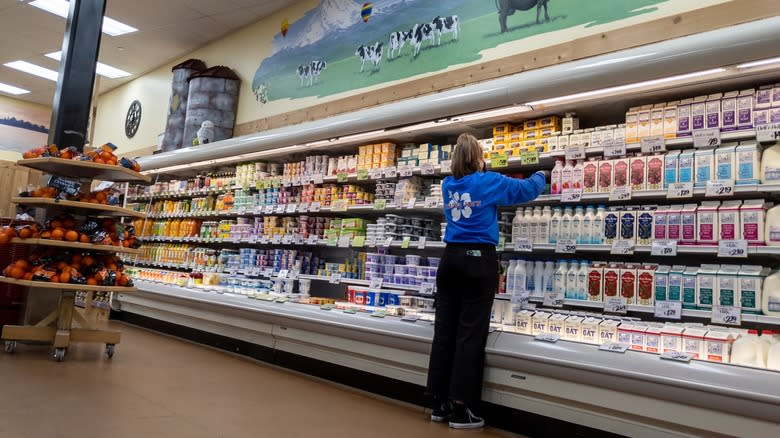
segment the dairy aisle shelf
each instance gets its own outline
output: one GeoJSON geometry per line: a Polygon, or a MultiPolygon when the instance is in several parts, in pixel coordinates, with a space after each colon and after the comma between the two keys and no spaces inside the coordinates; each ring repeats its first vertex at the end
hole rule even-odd
{"type": "MultiPolygon", "coordinates": [[[[719,246],[715,245],[686,245],[678,244],[675,251],[679,254],[698,254],[717,255],[719,251],[719,246]]],[[[747,255],[766,256],[771,256],[780,255],[780,246],[747,246],[747,255]]],[[[575,251],[577,253],[582,252],[586,253],[593,252],[605,252],[610,253],[613,249],[613,245],[605,244],[577,244],[575,251]]],[[[544,252],[556,252],[557,244],[539,244],[535,243],[533,246],[533,252],[539,251],[544,252]]],[[[652,253],[652,245],[633,245],[633,253],[652,253]]],[[[529,251],[515,251],[514,245],[510,243],[504,247],[504,252],[514,252],[519,255],[528,254],[533,253],[529,251]]],[[[722,258],[727,261],[730,258],[722,258]]],[[[631,255],[629,254],[617,254],[620,255],[631,255]]],[[[733,258],[734,261],[740,258],[733,258]]]]}
{"type": "Polygon", "coordinates": [[[412,208],[404,208],[391,204],[386,204],[383,208],[379,208],[373,204],[355,205],[347,206],[345,210],[330,206],[313,206],[309,203],[260,206],[251,209],[236,209],[229,211],[200,211],[173,213],[153,213],[146,215],[150,219],[200,218],[225,218],[259,216],[268,216],[291,215],[321,213],[336,214],[359,213],[388,214],[405,213],[428,214],[441,213],[440,201],[436,201],[436,207],[427,207],[425,202],[416,202],[412,208]]]}

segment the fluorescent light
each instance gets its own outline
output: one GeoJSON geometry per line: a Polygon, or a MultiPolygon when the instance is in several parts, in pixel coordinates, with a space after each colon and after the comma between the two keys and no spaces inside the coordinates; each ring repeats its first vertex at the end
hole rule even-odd
{"type": "MultiPolygon", "coordinates": [[[[98,62],[97,61],[96,73],[102,76],[112,79],[130,76],[132,74],[123,70],[98,62]]],[[[58,61],[61,61],[62,51],[58,51],[56,52],[49,53],[45,55],[45,56],[58,61]]]]}
{"type": "MultiPolygon", "coordinates": [[[[29,3],[30,5],[67,19],[69,12],[69,2],[65,0],[36,0],[29,3]]],[[[115,20],[108,17],[104,17],[103,22],[102,31],[107,34],[113,36],[117,36],[129,33],[136,32],[138,29],[115,20]]]]}
{"type": "Polygon", "coordinates": [[[716,68],[713,69],[674,76],[629,84],[574,94],[530,102],[524,104],[530,106],[557,103],[572,100],[577,100],[620,92],[658,85],[672,82],[681,81],[702,76],[713,75],[719,73],[725,72],[726,68],[716,68]]]}
{"type": "Polygon", "coordinates": [[[4,83],[0,83],[0,92],[1,92],[13,95],[19,95],[28,93],[31,91],[24,89],[20,88],[10,85],[4,83]]]}
{"type": "Polygon", "coordinates": [[[761,60],[745,63],[736,66],[737,68],[742,69],[771,64],[780,63],[780,57],[775,57],[777,58],[772,58],[761,60]]]}
{"type": "Polygon", "coordinates": [[[518,106],[513,106],[490,110],[453,117],[452,121],[460,122],[473,121],[488,118],[503,116],[513,115],[531,111],[533,109],[524,105],[520,105],[518,106]]]}
{"type": "Polygon", "coordinates": [[[58,72],[24,61],[15,61],[13,62],[5,63],[4,66],[11,68],[27,73],[47,79],[57,82],[58,78],[58,72]]]}
{"type": "Polygon", "coordinates": [[[446,126],[454,123],[454,121],[444,119],[446,120],[435,121],[431,121],[409,126],[401,127],[397,129],[402,132],[412,132],[420,130],[425,130],[431,128],[446,126]]]}
{"type": "Polygon", "coordinates": [[[349,135],[339,138],[340,141],[346,142],[376,136],[384,133],[385,129],[378,130],[362,133],[357,134],[349,135]]]}

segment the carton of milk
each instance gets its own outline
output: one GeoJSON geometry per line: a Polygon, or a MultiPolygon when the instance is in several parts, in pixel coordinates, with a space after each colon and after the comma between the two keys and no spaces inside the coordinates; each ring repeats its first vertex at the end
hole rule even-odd
{"type": "Polygon", "coordinates": [[[737,163],[737,174],[736,185],[757,184],[760,182],[761,152],[761,147],[756,143],[748,143],[739,145],[736,149],[737,163]]]}
{"type": "Polygon", "coordinates": [[[739,275],[740,265],[721,265],[717,277],[717,284],[714,302],[722,306],[739,306],[741,301],[739,275]]]}
{"type": "Polygon", "coordinates": [[[697,276],[699,268],[698,267],[688,266],[684,271],[682,277],[682,286],[683,308],[688,309],[696,309],[697,283],[697,276]]]}
{"type": "Polygon", "coordinates": [[[741,90],[737,99],[737,129],[750,129],[755,125],[754,118],[754,89],[748,89],[746,90],[741,90]]]}
{"type": "Polygon", "coordinates": [[[695,179],[694,185],[697,187],[705,187],[709,181],[714,179],[716,167],[715,164],[715,149],[697,149],[694,153],[695,179]]]}
{"type": "Polygon", "coordinates": [[[646,345],[646,332],[648,327],[643,324],[633,324],[631,335],[631,339],[630,348],[635,351],[645,351],[646,345]]]}
{"type": "Polygon", "coordinates": [[[721,100],[723,96],[720,92],[715,94],[712,94],[707,97],[705,109],[706,117],[706,129],[720,129],[721,125],[721,100]]]}
{"type": "Polygon", "coordinates": [[[532,332],[531,334],[535,336],[548,333],[548,323],[549,319],[552,315],[546,312],[536,312],[532,317],[532,332]]]}
{"type": "Polygon", "coordinates": [[[697,236],[697,243],[701,245],[716,245],[719,240],[719,219],[718,210],[720,206],[720,201],[706,201],[701,203],[697,210],[697,227],[698,231],[697,236]]]}
{"type": "Polygon", "coordinates": [[[661,349],[661,333],[663,326],[658,324],[651,323],[646,326],[645,331],[645,347],[644,351],[651,353],[659,354],[661,349]]]}
{"type": "Polygon", "coordinates": [[[599,344],[617,342],[618,328],[620,324],[617,320],[608,319],[603,321],[599,324],[598,329],[599,344]]]}
{"type": "Polygon", "coordinates": [[[681,265],[673,265],[669,272],[668,288],[668,292],[667,301],[682,301],[683,272],[687,266],[681,265]]]}
{"type": "Polygon", "coordinates": [[[715,175],[717,180],[736,180],[736,145],[729,146],[725,146],[715,149],[715,175]]]}
{"type": "Polygon", "coordinates": [[[682,352],[683,346],[682,337],[685,327],[680,325],[666,325],[661,330],[661,353],[672,352],[682,352]]]}
{"type": "Polygon", "coordinates": [[[535,312],[528,310],[523,310],[516,313],[515,319],[516,327],[516,331],[519,333],[528,335],[532,334],[532,318],[535,312]]]}
{"type": "Polygon", "coordinates": [[[658,265],[654,272],[654,298],[656,302],[668,301],[668,290],[669,274],[672,266],[667,265],[658,265]]]}
{"type": "Polygon", "coordinates": [[[639,107],[631,107],[626,114],[625,122],[626,128],[626,143],[635,143],[639,142],[638,129],[638,117],[639,107]]]}
{"type": "Polygon", "coordinates": [[[638,123],[637,134],[640,139],[651,135],[651,121],[652,105],[647,105],[640,107],[637,117],[638,117],[638,123]]]}
{"type": "Polygon", "coordinates": [[[696,96],[691,106],[691,117],[692,129],[695,130],[706,129],[706,106],[707,96],[696,96]]]}
{"type": "Polygon", "coordinates": [[[697,284],[696,307],[702,310],[710,310],[713,306],[716,284],[717,286],[717,275],[720,268],[720,264],[703,264],[699,269],[697,277],[697,284]]]}
{"type": "Polygon", "coordinates": [[[676,138],[677,133],[677,107],[679,103],[678,101],[666,103],[664,110],[663,135],[666,139],[676,138]]]}
{"type": "Polygon", "coordinates": [[[664,173],[663,188],[666,189],[672,184],[678,182],[680,150],[674,150],[667,153],[664,158],[664,173]]]}
{"type": "Polygon", "coordinates": [[[718,210],[720,230],[720,240],[741,240],[741,227],[739,210],[743,201],[733,200],[731,201],[724,201],[718,210]]]}
{"type": "Polygon", "coordinates": [[[572,315],[567,317],[564,323],[564,333],[563,338],[567,340],[576,341],[578,342],[582,340],[581,334],[582,332],[582,325],[585,318],[576,315],[572,315]]]}
{"type": "Polygon", "coordinates": [[[676,137],[686,137],[692,135],[691,112],[692,99],[684,99],[677,105],[677,128],[676,137]]]}
{"type": "Polygon", "coordinates": [[[721,103],[721,131],[731,131],[736,130],[738,125],[737,114],[737,102],[739,91],[732,91],[724,94],[721,103]]]}
{"type": "Polygon", "coordinates": [[[731,347],[734,341],[734,335],[729,332],[730,331],[719,329],[711,329],[705,336],[705,349],[706,355],[704,359],[714,362],[729,363],[730,359],[731,347]]]}
{"type": "Polygon", "coordinates": [[[652,136],[663,136],[664,132],[664,103],[654,105],[651,111],[650,134],[652,136]]]}
{"type": "Polygon", "coordinates": [[[743,313],[762,314],[762,294],[764,277],[769,274],[769,269],[755,265],[741,265],[739,273],[740,307],[743,313]]]}
{"type": "Polygon", "coordinates": [[[704,327],[687,327],[683,333],[683,352],[693,355],[693,359],[702,359],[706,357],[705,342],[705,337],[708,332],[708,329],[704,327]]]}
{"type": "Polygon", "coordinates": [[[765,245],[765,234],[764,230],[765,224],[765,217],[767,205],[763,199],[753,199],[749,200],[745,200],[740,208],[740,217],[741,235],[742,239],[746,240],[750,246],[761,246],[765,245]]]}
{"type": "Polygon", "coordinates": [[[580,340],[583,342],[593,344],[599,344],[599,329],[602,319],[598,318],[591,317],[587,317],[582,321],[581,328],[581,333],[580,340]]]}
{"type": "Polygon", "coordinates": [[[688,150],[684,150],[680,153],[678,167],[678,182],[683,183],[690,183],[694,182],[695,156],[695,150],[689,148],[688,150]]]}
{"type": "Polygon", "coordinates": [[[622,322],[618,328],[617,339],[617,343],[626,345],[630,347],[631,345],[631,336],[633,331],[634,325],[632,322],[622,322]]]}
{"type": "Polygon", "coordinates": [[[555,313],[548,319],[547,328],[547,333],[553,335],[557,335],[563,339],[565,332],[565,322],[567,315],[555,313]]]}

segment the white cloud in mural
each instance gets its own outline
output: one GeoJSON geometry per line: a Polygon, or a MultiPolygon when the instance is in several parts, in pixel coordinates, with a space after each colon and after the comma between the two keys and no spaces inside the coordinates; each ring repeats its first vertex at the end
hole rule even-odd
{"type": "Polygon", "coordinates": [[[314,43],[337,31],[349,28],[361,19],[360,12],[362,4],[352,0],[323,0],[321,4],[299,22],[294,24],[294,28],[302,24],[302,27],[290,31],[286,38],[277,41],[274,47],[274,52],[306,46],[314,43]]]}

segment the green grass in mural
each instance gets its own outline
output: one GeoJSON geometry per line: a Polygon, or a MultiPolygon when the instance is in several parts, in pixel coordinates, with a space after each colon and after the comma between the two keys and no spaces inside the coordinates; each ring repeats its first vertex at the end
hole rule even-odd
{"type": "Polygon", "coordinates": [[[429,41],[423,42],[423,48],[416,60],[412,55],[412,46],[404,47],[402,56],[389,61],[387,57],[387,37],[381,39],[385,44],[385,52],[379,70],[373,70],[373,65],[366,62],[365,71],[361,73],[359,57],[353,56],[336,61],[329,61],[327,70],[323,72],[314,86],[300,86],[300,80],[295,72],[300,60],[290,59],[287,69],[290,73],[267,78],[269,101],[288,98],[294,99],[312,96],[321,97],[415,76],[419,74],[444,70],[450,66],[479,60],[481,51],[508,42],[532,36],[578,26],[589,26],[611,22],[654,11],[661,0],[602,0],[585,3],[581,0],[550,0],[549,7],[550,21],[536,24],[536,11],[517,12],[508,18],[507,25],[510,30],[502,35],[499,31],[498,16],[493,8],[489,13],[474,17],[474,5],[465,5],[451,13],[474,18],[461,21],[461,31],[458,40],[454,41],[449,33],[443,36],[441,46],[431,46],[429,41]]]}

